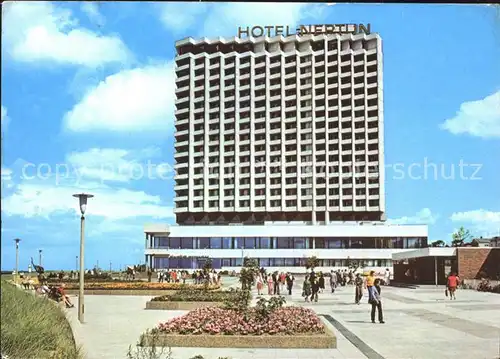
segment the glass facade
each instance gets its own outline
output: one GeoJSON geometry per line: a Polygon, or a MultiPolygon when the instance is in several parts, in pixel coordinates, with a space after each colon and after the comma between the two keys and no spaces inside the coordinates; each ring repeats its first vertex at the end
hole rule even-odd
{"type": "MultiPolygon", "coordinates": [[[[244,237],[191,237],[187,238],[160,236],[152,238],[153,249],[333,249],[382,249],[405,248],[427,248],[427,237],[399,237],[395,238],[365,237],[244,237]]],[[[203,268],[206,258],[168,258],[154,255],[154,268],[191,269],[203,268]]],[[[258,258],[259,266],[266,267],[305,267],[305,258],[258,258]]],[[[225,267],[241,267],[243,258],[228,258],[222,259],[214,257],[211,263],[216,270],[225,267]]],[[[348,262],[344,259],[319,259],[319,267],[346,267],[348,262]]],[[[363,260],[366,267],[392,267],[392,260],[382,259],[363,260]]]]}
{"type": "MultiPolygon", "coordinates": [[[[177,258],[155,257],[154,260],[154,266],[158,269],[164,269],[168,268],[173,269],[201,269],[205,263],[206,258],[177,258]]],[[[260,267],[305,267],[306,258],[261,258],[256,260],[258,261],[260,267]]],[[[242,258],[226,258],[224,259],[212,258],[212,265],[214,269],[220,269],[223,267],[238,267],[242,265],[242,258]]],[[[347,260],[341,259],[319,259],[319,263],[318,268],[323,267],[347,267],[347,260]]],[[[392,260],[386,259],[369,259],[364,261],[363,259],[365,267],[392,267],[392,260]]]]}
{"type": "Polygon", "coordinates": [[[407,237],[387,238],[374,238],[339,237],[335,238],[329,237],[308,238],[300,237],[276,237],[272,238],[268,237],[191,237],[187,238],[169,237],[155,237],[153,241],[153,248],[158,249],[263,249],[350,249],[375,249],[408,248],[423,248],[427,247],[427,238],[423,237],[405,238],[407,237]]]}

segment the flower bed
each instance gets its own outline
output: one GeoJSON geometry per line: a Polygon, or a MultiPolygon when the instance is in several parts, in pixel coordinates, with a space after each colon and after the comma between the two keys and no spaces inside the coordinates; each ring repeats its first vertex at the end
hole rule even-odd
{"type": "MultiPolygon", "coordinates": [[[[216,290],[220,288],[220,286],[211,285],[207,287],[203,285],[186,284],[178,283],[163,283],[141,282],[130,282],[127,281],[123,282],[85,282],[85,290],[167,290],[176,291],[185,289],[205,291],[206,290],[216,290]]],[[[79,283],[65,283],[67,290],[79,289],[79,283]]]]}
{"type": "Polygon", "coordinates": [[[247,312],[214,307],[196,309],[181,317],[175,318],[144,334],[141,340],[146,347],[154,342],[158,346],[183,347],[222,347],[245,348],[336,348],[336,338],[325,326],[322,321],[312,310],[300,307],[282,307],[273,311],[265,318],[259,316],[256,308],[249,308],[247,312]]]}
{"type": "Polygon", "coordinates": [[[160,324],[157,329],[160,332],[167,334],[171,333],[176,334],[208,334],[215,335],[219,334],[228,335],[260,335],[264,334],[275,335],[279,334],[284,335],[304,334],[311,335],[325,333],[325,327],[321,320],[312,310],[306,308],[290,306],[280,308],[270,314],[267,320],[259,320],[253,308],[250,308],[247,321],[244,317],[245,315],[234,310],[230,310],[219,308],[204,308],[193,311],[183,316],[175,318],[165,323],[160,324]]]}
{"type": "Polygon", "coordinates": [[[169,302],[223,302],[227,300],[232,300],[236,299],[238,291],[206,291],[194,290],[188,289],[179,291],[171,295],[165,295],[156,297],[150,300],[152,301],[169,302]]]}

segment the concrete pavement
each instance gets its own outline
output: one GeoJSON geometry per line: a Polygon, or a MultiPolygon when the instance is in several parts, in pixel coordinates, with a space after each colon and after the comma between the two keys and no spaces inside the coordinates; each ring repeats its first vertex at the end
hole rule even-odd
{"type": "MultiPolygon", "coordinates": [[[[418,289],[383,287],[382,294],[386,324],[372,324],[370,320],[370,307],[365,296],[359,306],[353,303],[354,287],[341,287],[333,294],[327,292],[320,294],[319,303],[305,303],[300,295],[300,278],[292,296],[285,296],[289,304],[301,305],[311,308],[324,316],[326,322],[338,337],[338,349],[313,350],[253,349],[172,348],[173,359],[187,359],[199,354],[208,359],[226,356],[234,359],[315,358],[324,359],[328,358],[413,359],[439,359],[471,357],[477,359],[500,359],[500,295],[491,293],[481,293],[469,290],[459,290],[455,302],[444,297],[444,287],[437,288],[429,287],[418,289]]],[[[184,311],[144,311],[145,303],[152,297],[122,296],[86,296],[86,322],[83,326],[78,323],[76,309],[68,309],[68,316],[78,342],[82,344],[87,353],[86,359],[125,359],[128,346],[136,343],[141,333],[163,321],[185,313],[184,311]]],[[[235,285],[232,280],[225,285],[235,285]]]]}

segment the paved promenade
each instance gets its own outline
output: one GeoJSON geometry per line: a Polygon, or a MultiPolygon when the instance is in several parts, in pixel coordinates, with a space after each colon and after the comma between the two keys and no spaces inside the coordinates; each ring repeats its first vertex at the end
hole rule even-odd
{"type": "MultiPolygon", "coordinates": [[[[172,348],[173,359],[188,359],[200,353],[207,359],[216,359],[220,356],[236,359],[288,359],[335,358],[354,359],[359,358],[382,359],[444,359],[453,358],[500,359],[500,295],[466,290],[457,291],[457,300],[451,301],[444,296],[444,288],[431,287],[415,289],[384,287],[382,291],[385,324],[372,324],[370,320],[370,309],[365,296],[359,306],[353,303],[354,291],[353,287],[341,287],[333,294],[327,292],[320,294],[319,303],[303,303],[298,286],[292,297],[286,296],[288,304],[303,305],[313,309],[320,314],[337,336],[339,348],[324,350],[242,349],[172,348]]],[[[152,297],[122,296],[86,296],[85,325],[78,323],[76,309],[67,310],[77,340],[84,348],[87,354],[86,359],[125,359],[128,346],[136,343],[141,333],[163,321],[185,313],[184,311],[144,311],[145,303],[152,297]]]]}

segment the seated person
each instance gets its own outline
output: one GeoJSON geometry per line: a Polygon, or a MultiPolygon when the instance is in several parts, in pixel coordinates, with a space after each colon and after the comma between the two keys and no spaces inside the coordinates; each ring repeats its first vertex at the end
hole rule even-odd
{"type": "Polygon", "coordinates": [[[40,295],[48,295],[50,291],[49,287],[45,284],[42,285],[37,287],[36,289],[36,293],[40,295]]]}
{"type": "Polygon", "coordinates": [[[69,299],[69,296],[67,296],[64,290],[65,284],[62,284],[57,290],[64,302],[67,308],[71,308],[74,307],[74,306],[69,299]]]}

